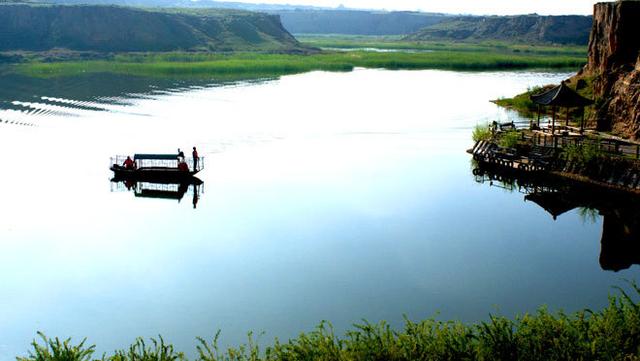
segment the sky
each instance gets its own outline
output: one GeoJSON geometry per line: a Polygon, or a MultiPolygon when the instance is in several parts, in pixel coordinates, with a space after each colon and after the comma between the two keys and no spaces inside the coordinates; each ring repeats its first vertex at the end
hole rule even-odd
{"type": "Polygon", "coordinates": [[[429,12],[438,12],[460,14],[473,14],[484,15],[493,14],[497,15],[537,13],[544,15],[562,15],[571,14],[588,15],[592,14],[593,4],[599,1],[587,0],[234,0],[236,1],[257,3],[306,5],[336,7],[342,4],[347,7],[353,8],[399,10],[417,10],[429,12]]]}

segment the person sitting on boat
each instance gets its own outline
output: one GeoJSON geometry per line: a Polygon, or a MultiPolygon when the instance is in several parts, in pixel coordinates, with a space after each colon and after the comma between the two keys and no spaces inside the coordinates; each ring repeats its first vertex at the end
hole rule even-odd
{"type": "Polygon", "coordinates": [[[182,161],[181,160],[178,164],[178,170],[184,172],[189,172],[189,168],[186,162],[182,161]]]}
{"type": "Polygon", "coordinates": [[[178,156],[177,154],[178,163],[184,162],[185,158],[185,155],[183,151],[182,152],[180,148],[178,148],[178,156]]]}
{"type": "Polygon", "coordinates": [[[126,169],[135,169],[135,162],[129,157],[131,156],[127,156],[126,160],[124,161],[123,165],[125,168],[126,169]]]}

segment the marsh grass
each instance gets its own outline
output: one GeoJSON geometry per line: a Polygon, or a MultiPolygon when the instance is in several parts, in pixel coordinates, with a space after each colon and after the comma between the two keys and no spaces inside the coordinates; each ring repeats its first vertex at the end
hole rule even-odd
{"type": "Polygon", "coordinates": [[[546,87],[536,87],[528,88],[526,92],[515,96],[512,98],[501,98],[494,101],[494,103],[500,106],[518,111],[521,114],[526,117],[532,118],[536,114],[538,109],[536,104],[529,97],[534,94],[538,94],[551,88],[551,86],[546,87]]]}
{"type": "Polygon", "coordinates": [[[577,68],[583,64],[585,59],[580,57],[562,55],[544,56],[515,54],[462,52],[448,51],[428,53],[384,53],[360,51],[352,52],[326,52],[315,54],[289,54],[243,53],[219,54],[203,53],[121,54],[107,60],[47,62],[32,62],[14,65],[14,70],[27,76],[46,77],[69,76],[90,73],[112,73],[152,77],[173,76],[185,76],[210,77],[221,76],[268,77],[319,70],[328,71],[351,71],[356,67],[394,69],[420,69],[483,70],[541,68],[577,68]]]}
{"type": "Polygon", "coordinates": [[[489,140],[491,139],[493,135],[491,131],[490,127],[488,123],[483,123],[485,124],[477,124],[474,128],[472,132],[472,141],[477,142],[481,140],[489,140]]]}
{"type": "Polygon", "coordinates": [[[114,355],[108,358],[109,361],[174,361],[185,360],[184,354],[175,351],[173,345],[166,345],[161,335],[157,338],[159,339],[151,338],[151,342],[148,346],[143,339],[139,338],[126,350],[117,350],[114,355]]]}
{"type": "Polygon", "coordinates": [[[328,35],[302,34],[296,34],[296,37],[303,45],[322,48],[354,49],[363,48],[373,48],[385,50],[444,51],[471,52],[498,52],[516,54],[555,55],[565,55],[586,58],[587,54],[587,46],[561,45],[523,44],[495,41],[470,42],[424,41],[405,40],[398,36],[328,35]]]}
{"type": "MultiPolygon", "coordinates": [[[[527,314],[511,319],[501,316],[491,315],[488,321],[469,325],[454,321],[439,321],[432,318],[415,323],[405,317],[404,330],[396,331],[385,322],[371,323],[365,321],[356,325],[341,338],[336,335],[330,323],[323,322],[314,330],[283,343],[276,339],[273,345],[262,350],[250,332],[247,344],[221,351],[218,344],[220,331],[209,341],[199,337],[195,361],[349,360],[514,360],[640,360],[640,304],[637,299],[640,295],[640,287],[634,282],[629,282],[633,297],[624,289],[617,287],[617,294],[609,297],[608,305],[601,311],[582,310],[571,315],[560,312],[553,313],[543,306],[535,314],[527,314]]],[[[57,339],[49,339],[39,333],[45,345],[32,342],[33,349],[28,357],[18,358],[18,361],[89,361],[93,354],[95,346],[86,347],[84,341],[74,347],[68,340],[61,342],[57,339]]],[[[170,361],[185,360],[184,354],[176,352],[160,338],[147,345],[140,338],[126,351],[118,351],[112,356],[103,355],[102,360],[117,361],[170,361]]]]}
{"type": "Polygon", "coordinates": [[[62,341],[58,338],[49,338],[41,332],[37,332],[38,336],[44,344],[40,344],[34,339],[31,344],[33,348],[27,357],[16,357],[17,361],[48,361],[52,360],[59,361],[90,361],[95,349],[95,345],[85,346],[86,338],[76,345],[71,345],[71,338],[62,341]]]}

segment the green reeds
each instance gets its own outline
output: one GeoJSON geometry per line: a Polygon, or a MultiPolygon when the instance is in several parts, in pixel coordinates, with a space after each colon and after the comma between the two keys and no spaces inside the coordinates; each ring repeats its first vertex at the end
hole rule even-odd
{"type": "Polygon", "coordinates": [[[551,88],[551,85],[546,87],[538,87],[528,88],[526,92],[518,95],[512,98],[501,98],[494,101],[494,103],[500,106],[514,110],[526,117],[533,118],[538,110],[538,107],[530,98],[531,95],[538,94],[551,88]]]}
{"type": "Polygon", "coordinates": [[[299,73],[317,70],[332,71],[349,71],[356,67],[394,69],[437,69],[460,70],[487,70],[541,68],[577,68],[585,62],[585,57],[559,55],[545,56],[518,54],[460,52],[450,51],[441,51],[429,53],[385,53],[358,51],[354,52],[327,52],[316,54],[275,54],[253,53],[211,54],[168,53],[164,54],[137,54],[119,55],[107,60],[55,62],[34,62],[15,65],[15,71],[26,75],[41,77],[70,76],[91,73],[112,73],[142,76],[196,76],[200,77],[226,75],[265,77],[299,73]]]}
{"type": "Polygon", "coordinates": [[[71,345],[71,339],[67,339],[62,341],[58,338],[51,339],[45,336],[42,332],[38,332],[39,338],[43,341],[42,345],[34,340],[31,344],[33,348],[27,357],[16,357],[17,361],[90,361],[95,349],[95,345],[89,346],[85,346],[86,339],[82,340],[78,345],[71,345]]]}
{"type": "Polygon", "coordinates": [[[523,44],[497,41],[465,42],[441,41],[424,41],[404,40],[398,36],[324,35],[300,34],[295,37],[304,45],[322,48],[354,49],[365,48],[373,48],[385,50],[428,51],[487,52],[520,53],[542,55],[563,55],[587,57],[587,46],[565,45],[523,44]]]}
{"type": "Polygon", "coordinates": [[[493,134],[488,123],[483,123],[485,124],[477,124],[474,128],[472,134],[472,139],[475,143],[481,140],[489,140],[492,138],[493,134]]]}
{"type": "MultiPolygon", "coordinates": [[[[338,337],[329,323],[323,322],[314,330],[283,343],[278,340],[262,351],[250,332],[248,344],[221,351],[218,345],[219,331],[210,342],[198,337],[196,361],[354,360],[517,360],[640,360],[640,303],[634,299],[640,297],[640,289],[634,281],[630,285],[634,293],[632,298],[624,289],[618,288],[618,295],[610,296],[608,305],[601,311],[584,310],[571,315],[560,312],[552,313],[543,307],[534,314],[529,314],[511,319],[501,316],[490,316],[488,321],[470,325],[452,321],[445,322],[432,319],[416,322],[405,319],[404,330],[396,331],[384,322],[373,324],[365,321],[357,325],[342,338],[338,337]]],[[[45,345],[33,342],[34,351],[17,361],[89,361],[94,351],[94,346],[85,346],[84,341],[74,347],[67,341],[52,340],[39,333],[45,345]]],[[[148,346],[140,338],[126,351],[117,351],[111,356],[103,355],[102,360],[119,361],[168,361],[185,360],[185,355],[176,352],[160,338],[148,346]]]]}

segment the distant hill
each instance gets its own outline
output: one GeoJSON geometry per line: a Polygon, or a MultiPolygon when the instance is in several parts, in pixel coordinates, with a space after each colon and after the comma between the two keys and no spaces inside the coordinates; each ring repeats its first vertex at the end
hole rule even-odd
{"type": "MultiPolygon", "coordinates": [[[[27,1],[64,5],[113,5],[143,7],[160,7],[183,8],[205,8],[228,9],[264,12],[270,11],[289,10],[328,10],[333,8],[299,5],[275,4],[250,3],[212,0],[29,0],[27,1]]],[[[0,3],[5,2],[26,2],[21,0],[0,0],[0,3]]]]}
{"type": "Polygon", "coordinates": [[[115,6],[80,5],[76,6],[49,5],[14,5],[5,3],[0,6],[0,51],[24,50],[29,51],[45,51],[59,48],[80,51],[116,52],[137,51],[218,51],[248,50],[283,51],[298,49],[300,45],[291,34],[284,29],[277,15],[230,10],[201,9],[197,10],[148,10],[115,6]]]}
{"type": "Polygon", "coordinates": [[[272,12],[280,15],[284,27],[292,33],[323,34],[381,35],[401,35],[413,33],[424,27],[441,22],[446,16],[439,14],[412,12],[392,12],[349,10],[280,10],[272,12]]]}
{"type": "Polygon", "coordinates": [[[535,15],[505,16],[474,16],[450,17],[436,24],[428,26],[409,36],[405,39],[414,41],[441,40],[473,41],[494,40],[513,41],[527,43],[545,43],[564,44],[587,45],[593,20],[591,16],[541,16],[535,15]]]}
{"type": "Polygon", "coordinates": [[[358,10],[343,8],[328,8],[297,5],[257,4],[210,0],[66,0],[40,0],[44,2],[69,5],[89,4],[94,5],[114,5],[144,7],[184,8],[210,8],[242,10],[264,12],[280,16],[283,26],[291,33],[322,34],[379,35],[406,35],[417,31],[422,28],[439,22],[447,17],[441,14],[414,12],[395,12],[358,10]]]}

